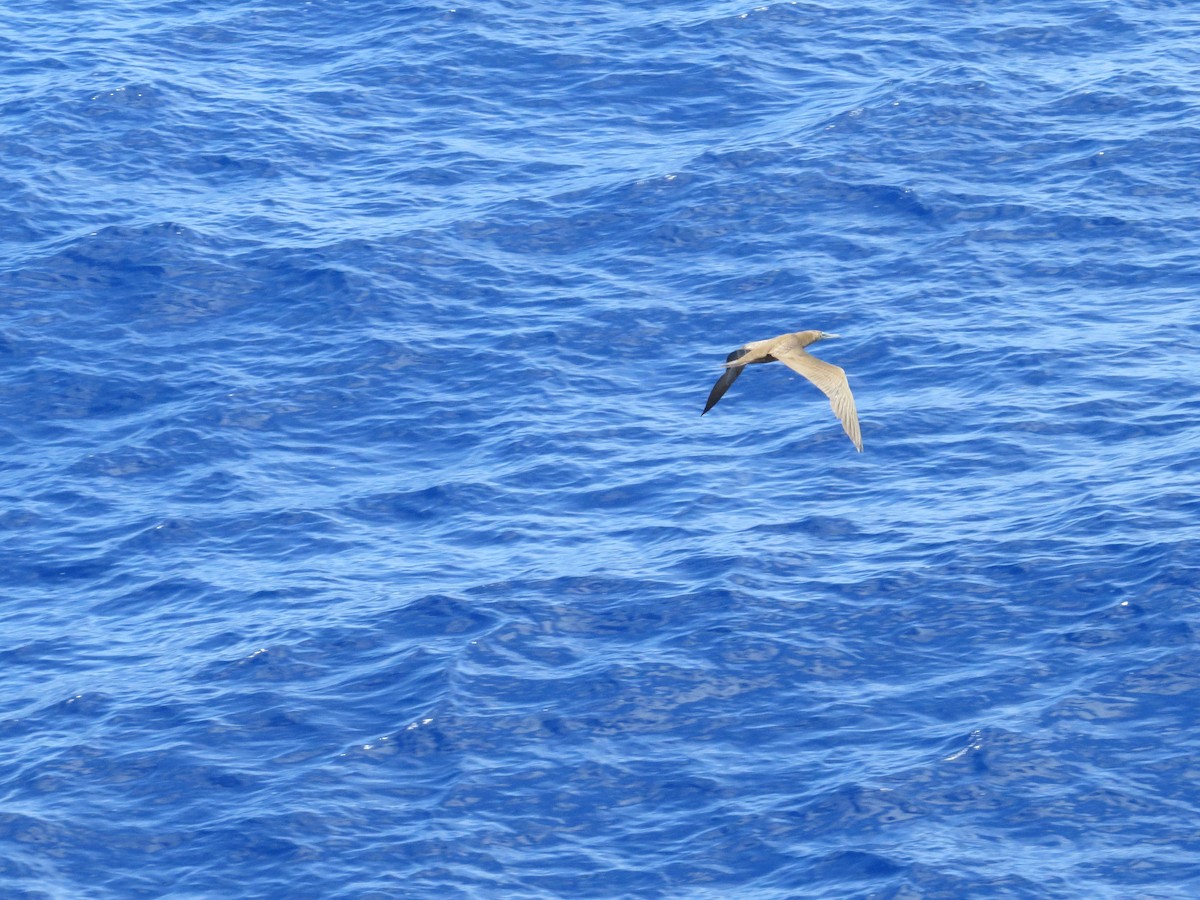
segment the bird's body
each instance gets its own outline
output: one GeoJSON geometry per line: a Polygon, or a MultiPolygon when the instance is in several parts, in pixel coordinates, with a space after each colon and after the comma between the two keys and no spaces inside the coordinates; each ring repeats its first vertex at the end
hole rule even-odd
{"type": "Polygon", "coordinates": [[[839,336],[818,331],[803,331],[785,334],[770,339],[748,343],[728,355],[725,365],[726,370],[713,387],[702,415],[708,412],[721,398],[741,373],[746,365],[779,361],[803,376],[819,388],[829,398],[831,406],[857,450],[862,451],[861,433],[854,400],[844,370],[810,355],[805,348],[818,341],[839,336]]]}

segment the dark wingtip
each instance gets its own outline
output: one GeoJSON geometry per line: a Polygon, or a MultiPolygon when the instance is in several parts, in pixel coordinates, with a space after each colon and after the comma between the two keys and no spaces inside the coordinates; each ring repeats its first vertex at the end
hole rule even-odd
{"type": "MultiPolygon", "coordinates": [[[[702,416],[714,407],[741,373],[743,367],[729,368],[727,367],[712,388],[708,397],[702,416]]],[[[743,348],[739,348],[728,355],[727,363],[743,357],[748,351],[743,348]]]]}

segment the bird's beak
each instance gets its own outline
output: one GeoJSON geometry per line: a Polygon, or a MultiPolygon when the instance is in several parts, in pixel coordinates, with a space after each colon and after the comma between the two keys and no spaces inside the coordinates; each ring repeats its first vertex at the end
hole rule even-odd
{"type": "Polygon", "coordinates": [[[822,332],[821,337],[823,339],[838,338],[843,337],[839,334],[833,333],[826,333],[822,332]]]}

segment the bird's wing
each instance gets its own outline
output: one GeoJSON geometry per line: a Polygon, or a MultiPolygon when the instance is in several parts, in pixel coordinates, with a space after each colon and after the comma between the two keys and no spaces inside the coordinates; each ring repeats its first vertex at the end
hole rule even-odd
{"type": "MultiPolygon", "coordinates": [[[[717,403],[743,371],[744,366],[727,367],[714,386],[709,395],[702,415],[706,414],[717,403]]],[[[730,363],[747,354],[747,349],[743,347],[731,352],[727,357],[726,364],[730,363]]]]}
{"type": "Polygon", "coordinates": [[[773,349],[772,356],[813,383],[829,398],[832,409],[840,420],[845,431],[859,452],[863,450],[859,422],[854,399],[843,369],[819,359],[798,348],[773,349]]]}

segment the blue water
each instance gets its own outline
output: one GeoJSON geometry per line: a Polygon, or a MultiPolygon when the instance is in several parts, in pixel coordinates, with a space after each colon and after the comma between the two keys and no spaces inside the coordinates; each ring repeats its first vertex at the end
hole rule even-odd
{"type": "Polygon", "coordinates": [[[461,6],[357,2],[11,2],[0,10],[0,270],[0,896],[16,898],[142,897],[1189,898],[1200,896],[1200,248],[1200,8],[1170,0],[906,1],[736,3],[465,0],[461,6]],[[813,351],[850,373],[866,450],[856,454],[820,393],[782,365],[753,367],[708,416],[699,413],[726,354],[744,342],[807,328],[842,333],[813,351]]]}

